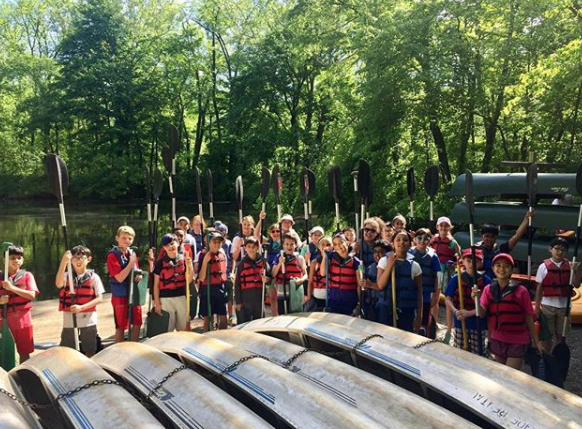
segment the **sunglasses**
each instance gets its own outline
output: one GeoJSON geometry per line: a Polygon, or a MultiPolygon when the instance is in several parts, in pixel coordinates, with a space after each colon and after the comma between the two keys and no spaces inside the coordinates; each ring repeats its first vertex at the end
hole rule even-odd
{"type": "Polygon", "coordinates": [[[421,235],[423,236],[418,236],[417,235],[416,240],[420,242],[421,241],[428,241],[426,242],[430,241],[430,237],[425,235],[421,235]]]}
{"type": "Polygon", "coordinates": [[[364,228],[364,232],[369,233],[377,233],[377,230],[375,229],[368,228],[364,228]]]}
{"type": "Polygon", "coordinates": [[[278,230],[272,230],[269,232],[274,233],[280,233],[280,230],[276,229],[278,230]]]}

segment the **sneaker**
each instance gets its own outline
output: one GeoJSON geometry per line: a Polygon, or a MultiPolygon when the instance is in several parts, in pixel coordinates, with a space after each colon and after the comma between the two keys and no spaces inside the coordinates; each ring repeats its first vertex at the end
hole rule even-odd
{"type": "Polygon", "coordinates": [[[237,325],[237,321],[236,316],[232,315],[231,315],[228,320],[228,325],[231,326],[235,326],[237,325]]]}

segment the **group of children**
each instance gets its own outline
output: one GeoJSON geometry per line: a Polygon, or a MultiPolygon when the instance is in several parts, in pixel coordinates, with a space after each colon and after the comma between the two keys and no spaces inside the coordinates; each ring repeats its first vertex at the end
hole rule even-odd
{"type": "MultiPolygon", "coordinates": [[[[454,346],[485,355],[489,351],[496,360],[516,368],[520,367],[528,344],[532,341],[541,352],[551,352],[553,338],[558,340],[570,330],[566,312],[571,291],[570,272],[574,277],[573,285],[579,285],[578,265],[571,264],[564,258],[569,242],[560,236],[549,243],[551,256],[539,266],[536,279],[535,307],[531,302],[529,290],[511,278],[515,264],[510,252],[525,232],[531,212],[527,213],[516,232],[507,242],[497,244],[498,227],[487,223],[481,227],[482,241],[463,251],[451,234],[452,224],[446,216],[437,219],[435,236],[427,227],[408,232],[405,218],[399,215],[387,224],[377,217],[366,219],[358,236],[351,226],[328,237],[321,226],[313,227],[304,243],[295,230],[293,218],[287,214],[268,228],[266,238],[262,233],[265,214],[260,212],[258,224],[249,216],[244,217],[241,230],[231,242],[227,237],[228,227],[221,221],[206,229],[203,218],[180,218],[172,232],[163,236],[160,250],[150,249],[148,256],[153,311],[170,313],[168,330],[190,330],[191,319],[197,314],[203,318],[205,331],[212,324],[223,330],[237,319],[239,323],[263,317],[265,298],[269,299],[272,316],[292,311],[291,294],[303,287],[303,311],[320,310],[361,317],[435,339],[441,289],[445,296],[447,319],[445,342],[449,343],[454,326],[454,346]],[[534,319],[544,319],[541,340],[534,326],[534,319]]],[[[62,345],[74,347],[78,330],[83,352],[90,356],[96,352],[97,322],[96,306],[102,302],[104,287],[98,275],[88,267],[92,257],[88,247],[77,246],[63,255],[54,284],[60,289],[59,308],[63,313],[62,345]]],[[[116,245],[106,257],[115,323],[115,341],[122,341],[128,328],[131,340],[138,340],[142,319],[141,306],[129,302],[129,285],[141,281],[137,255],[131,248],[136,234],[130,226],[122,226],[116,231],[116,245]]],[[[0,303],[8,305],[7,319],[23,363],[34,349],[30,308],[38,292],[33,275],[21,269],[24,253],[21,247],[13,246],[9,250],[9,271],[6,279],[3,273],[0,303]]]]}

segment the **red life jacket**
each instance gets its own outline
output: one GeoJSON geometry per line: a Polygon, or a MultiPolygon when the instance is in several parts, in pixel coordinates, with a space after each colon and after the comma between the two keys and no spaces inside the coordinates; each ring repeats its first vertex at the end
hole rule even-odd
{"type": "Polygon", "coordinates": [[[357,290],[357,278],[356,274],[357,270],[355,267],[354,259],[351,257],[341,262],[337,259],[339,255],[335,254],[330,258],[329,271],[329,288],[338,288],[341,290],[357,290]]]}
{"type": "Polygon", "coordinates": [[[551,259],[543,260],[547,270],[547,273],[542,282],[544,296],[553,296],[568,297],[571,292],[569,288],[570,265],[569,261],[565,260],[564,259],[559,268],[551,259]]]}
{"type": "Polygon", "coordinates": [[[251,289],[262,288],[263,286],[262,278],[264,269],[264,261],[262,257],[254,261],[250,261],[249,259],[245,257],[239,266],[241,268],[239,272],[240,284],[241,290],[247,290],[251,289]]]}
{"type": "Polygon", "coordinates": [[[160,291],[165,290],[185,289],[186,285],[186,267],[185,258],[179,254],[174,263],[167,255],[162,258],[162,268],[159,275],[159,281],[160,279],[159,287],[160,291]]]}
{"type": "Polygon", "coordinates": [[[516,297],[515,290],[521,286],[518,284],[508,285],[502,292],[496,280],[493,280],[490,286],[491,295],[493,299],[489,306],[487,316],[489,329],[493,330],[509,332],[520,332],[527,329],[525,314],[516,297]]]}
{"type": "Polygon", "coordinates": [[[321,261],[319,259],[315,262],[315,270],[312,279],[313,288],[316,289],[325,289],[325,277],[320,274],[321,261]]]}
{"type": "Polygon", "coordinates": [[[443,239],[439,235],[435,235],[430,241],[430,245],[436,252],[440,262],[442,264],[455,259],[455,251],[449,246],[452,240],[448,237],[443,239]]]}
{"type": "MultiPolygon", "coordinates": [[[[83,305],[95,299],[96,295],[94,287],[95,283],[94,276],[94,272],[89,270],[81,277],[76,277],[76,274],[73,275],[74,290],[76,295],[75,300],[75,305],[83,305]]],[[[65,286],[59,290],[59,311],[70,312],[72,301],[70,291],[69,276],[65,274],[65,286]]],[[[89,312],[93,312],[96,310],[95,306],[83,311],[83,313],[89,312]]]]}
{"type": "MultiPolygon", "coordinates": [[[[24,311],[28,310],[32,308],[32,301],[28,299],[22,297],[13,292],[5,290],[4,288],[0,288],[0,296],[5,295],[9,296],[9,301],[7,305],[7,311],[24,311]]],[[[23,289],[26,289],[26,282],[25,278],[26,272],[25,270],[18,270],[12,278],[12,284],[23,289]]],[[[4,274],[2,274],[2,280],[4,280],[4,274]]]]}
{"type": "MultiPolygon", "coordinates": [[[[466,272],[462,272],[461,277],[463,292],[463,308],[466,310],[471,311],[475,309],[475,302],[473,298],[471,298],[471,293],[473,285],[472,280],[466,272]]],[[[459,288],[456,286],[454,294],[452,298],[454,306],[455,307],[460,309],[459,288]]],[[[484,279],[482,275],[478,275],[477,280],[477,285],[478,289],[482,291],[485,287],[485,283],[484,279]]]]}
{"type": "Polygon", "coordinates": [[[297,255],[293,254],[294,255],[289,255],[285,254],[285,281],[283,280],[283,276],[282,269],[280,269],[276,277],[276,284],[281,284],[288,283],[289,279],[293,277],[298,278],[302,277],[303,273],[301,269],[298,264],[298,260],[297,255]]]}
{"type": "MultiPolygon", "coordinates": [[[[227,278],[227,263],[226,258],[222,251],[216,252],[218,253],[213,253],[207,268],[207,274],[210,278],[210,286],[221,286],[226,282],[227,278]]],[[[205,279],[201,279],[203,283],[209,280],[205,279]]]]}

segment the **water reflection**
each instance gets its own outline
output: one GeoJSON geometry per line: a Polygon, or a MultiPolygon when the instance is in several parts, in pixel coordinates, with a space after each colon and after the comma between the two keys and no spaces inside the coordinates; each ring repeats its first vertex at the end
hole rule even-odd
{"type": "MultiPolygon", "coordinates": [[[[25,251],[24,268],[32,272],[36,278],[40,292],[39,300],[57,298],[58,291],[54,284],[54,277],[65,248],[57,202],[47,201],[42,203],[20,202],[3,206],[0,212],[0,241],[8,241],[23,247],[25,251]]],[[[145,264],[145,255],[149,240],[146,208],[140,205],[122,204],[109,205],[105,204],[67,202],[66,210],[68,238],[70,246],[82,244],[90,248],[93,254],[93,260],[90,265],[102,278],[107,284],[106,255],[113,245],[116,231],[120,225],[127,224],[133,227],[136,231],[135,245],[139,247],[140,264],[145,264]]],[[[169,212],[169,207],[162,206],[160,209],[159,236],[171,230],[169,212]]],[[[178,207],[178,216],[183,215],[190,217],[198,211],[192,206],[178,207]]],[[[228,222],[232,232],[236,231],[235,223],[228,222]]],[[[226,220],[233,220],[232,214],[226,220]]]]}

